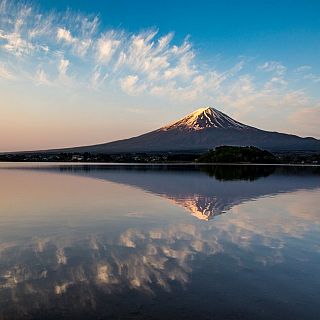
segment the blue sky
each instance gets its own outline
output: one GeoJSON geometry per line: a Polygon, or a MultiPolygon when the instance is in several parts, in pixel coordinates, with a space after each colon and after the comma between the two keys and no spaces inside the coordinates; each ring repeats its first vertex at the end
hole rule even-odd
{"type": "Polygon", "coordinates": [[[0,93],[3,98],[0,106],[3,122],[0,128],[0,150],[15,150],[67,146],[108,141],[142,133],[156,128],[204,105],[214,106],[241,121],[264,129],[289,132],[305,136],[313,135],[320,138],[319,120],[320,116],[320,32],[320,1],[135,1],[62,1],[0,1],[0,93]]]}
{"type": "Polygon", "coordinates": [[[44,8],[48,10],[52,9],[52,3],[57,10],[66,10],[70,8],[89,14],[97,11],[102,19],[102,25],[107,28],[121,28],[135,32],[152,27],[158,28],[163,33],[175,32],[176,41],[181,41],[186,35],[190,35],[192,42],[196,43],[203,56],[210,58],[211,54],[221,53],[230,57],[236,57],[240,54],[252,56],[266,56],[270,59],[279,59],[287,62],[292,66],[298,66],[303,60],[307,63],[318,63],[320,47],[319,39],[320,33],[320,20],[319,16],[320,2],[316,0],[306,1],[283,0],[279,1],[251,0],[229,0],[221,1],[205,0],[194,1],[182,0],[146,1],[115,0],[99,1],[43,1],[37,2],[44,8]]]}

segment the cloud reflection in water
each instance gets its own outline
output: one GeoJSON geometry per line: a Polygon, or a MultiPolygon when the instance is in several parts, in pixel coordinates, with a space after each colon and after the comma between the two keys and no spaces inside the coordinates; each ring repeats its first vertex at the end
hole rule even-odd
{"type": "MultiPolygon", "coordinates": [[[[187,293],[197,275],[203,273],[210,279],[215,279],[217,288],[224,277],[231,277],[230,270],[235,274],[242,274],[252,269],[264,272],[273,266],[290,264],[292,268],[302,261],[313,261],[315,252],[320,252],[318,246],[320,223],[320,213],[318,207],[320,192],[319,176],[307,172],[287,174],[280,172],[249,180],[230,179],[222,181],[198,171],[172,171],[102,170],[82,171],[78,169],[57,174],[53,169],[48,177],[58,179],[66,173],[69,180],[76,179],[76,183],[96,188],[86,190],[89,201],[97,201],[96,194],[115,197],[116,193],[109,193],[110,188],[124,188],[126,193],[133,192],[137,201],[144,201],[145,192],[170,200],[169,206],[163,206],[163,210],[171,210],[170,214],[158,220],[158,214],[148,215],[153,209],[151,204],[146,202],[146,212],[142,215],[120,215],[117,220],[93,220],[89,213],[86,217],[73,213],[72,218],[80,223],[71,228],[55,228],[46,235],[26,229],[22,238],[13,237],[2,242],[0,248],[0,294],[1,306],[7,315],[15,311],[18,318],[32,312],[65,306],[61,301],[72,301],[74,310],[92,309],[97,311],[102,301],[116,299],[131,292],[153,297],[159,296],[159,290],[168,293],[175,292],[179,287],[187,293]],[[199,213],[199,220],[186,214],[183,218],[176,204],[186,209],[192,214],[199,213]],[[125,184],[134,187],[135,192],[125,188],[125,184]],[[204,221],[213,216],[217,217],[210,221],[204,221]],[[227,210],[229,214],[220,214],[227,210]],[[205,267],[210,262],[210,268],[205,267]]],[[[47,228],[58,218],[49,212],[50,220],[34,221],[35,230],[47,228]]],[[[113,206],[104,207],[107,213],[116,210],[117,201],[113,201],[113,206]]],[[[52,192],[52,187],[43,185],[43,194],[52,192]]],[[[128,212],[138,212],[128,202],[128,212]]],[[[203,293],[214,289],[214,284],[211,289],[203,287],[203,293]]],[[[39,175],[41,171],[32,171],[32,175],[39,175]]],[[[123,195],[117,194],[120,202],[123,195]]],[[[236,288],[226,287],[226,291],[236,288]]],[[[26,193],[34,191],[25,189],[26,193]]],[[[10,229],[7,221],[5,227],[10,229]]]]}

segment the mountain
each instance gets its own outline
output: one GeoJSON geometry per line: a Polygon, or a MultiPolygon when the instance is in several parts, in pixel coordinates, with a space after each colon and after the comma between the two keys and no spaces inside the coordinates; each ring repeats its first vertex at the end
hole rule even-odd
{"type": "Polygon", "coordinates": [[[253,146],[274,151],[279,150],[286,150],[291,151],[295,150],[316,151],[320,151],[320,140],[311,137],[303,138],[295,135],[266,131],[262,130],[246,125],[235,120],[215,108],[208,107],[199,109],[179,120],[173,123],[164,126],[154,131],[132,138],[96,145],[71,148],[49,151],[78,152],[107,153],[158,152],[179,151],[203,152],[221,145],[246,146],[253,146]]]}
{"type": "Polygon", "coordinates": [[[248,129],[252,127],[250,127],[238,122],[230,117],[214,108],[209,107],[207,108],[201,108],[195,111],[174,123],[170,124],[159,129],[158,131],[168,131],[176,129],[183,131],[197,131],[202,130],[207,128],[234,129],[240,130],[244,129],[248,129]]]}

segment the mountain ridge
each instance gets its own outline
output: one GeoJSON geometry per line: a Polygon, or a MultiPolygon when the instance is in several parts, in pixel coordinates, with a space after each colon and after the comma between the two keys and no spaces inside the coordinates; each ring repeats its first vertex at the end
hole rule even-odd
{"type": "Polygon", "coordinates": [[[84,152],[105,154],[120,153],[146,153],[169,152],[205,152],[222,145],[233,146],[253,146],[271,151],[320,151],[320,140],[310,137],[305,138],[290,134],[268,131],[260,129],[241,123],[225,114],[217,109],[210,107],[204,107],[197,110],[174,122],[144,134],[126,139],[111,142],[92,145],[67,148],[32,151],[29,152],[56,153],[56,152],[75,153],[86,153],[84,152]]]}

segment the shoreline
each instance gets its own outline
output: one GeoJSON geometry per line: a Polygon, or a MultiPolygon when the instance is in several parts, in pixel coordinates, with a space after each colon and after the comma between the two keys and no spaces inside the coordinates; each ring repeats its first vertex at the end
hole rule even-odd
{"type": "Polygon", "coordinates": [[[139,163],[129,162],[125,163],[113,162],[50,162],[40,161],[42,162],[22,161],[18,162],[12,161],[0,161],[0,166],[6,164],[6,165],[11,164],[13,165],[16,164],[43,165],[43,166],[48,165],[68,165],[79,166],[84,165],[88,166],[92,165],[97,166],[154,166],[277,166],[310,167],[320,167],[320,164],[307,164],[277,163],[217,163],[207,163],[185,162],[175,162],[167,163],[163,162],[155,163],[151,163],[147,162],[143,163],[139,163]]]}

